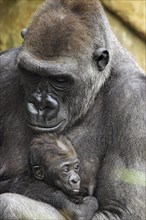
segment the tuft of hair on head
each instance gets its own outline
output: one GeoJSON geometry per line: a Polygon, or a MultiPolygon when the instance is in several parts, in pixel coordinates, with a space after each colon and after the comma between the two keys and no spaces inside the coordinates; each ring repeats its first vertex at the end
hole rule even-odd
{"type": "Polygon", "coordinates": [[[63,153],[70,157],[76,156],[76,153],[74,148],[70,140],[64,136],[60,135],[59,137],[58,135],[57,144],[58,150],[59,148],[62,152],[63,153]]]}
{"type": "Polygon", "coordinates": [[[29,52],[42,59],[47,60],[52,57],[56,57],[68,54],[68,56],[74,56],[75,53],[78,56],[82,56],[82,54],[88,55],[87,48],[91,49],[94,45],[93,41],[95,41],[96,37],[95,35],[98,34],[97,27],[97,14],[99,10],[100,5],[98,1],[96,0],[47,0],[42,6],[35,14],[32,19],[28,28],[27,34],[23,46],[29,48],[29,52]]]}
{"type": "Polygon", "coordinates": [[[101,5],[100,5],[98,0],[47,0],[43,6],[42,9],[44,8],[45,9],[50,8],[55,10],[62,9],[63,12],[69,14],[67,13],[72,12],[74,14],[82,16],[82,15],[86,15],[84,18],[85,20],[87,15],[88,20],[89,18],[90,20],[90,15],[92,15],[91,17],[92,17],[96,14],[98,10],[101,5]],[[47,6],[49,7],[46,7],[47,6]]]}
{"type": "Polygon", "coordinates": [[[46,156],[47,155],[49,155],[50,158],[56,157],[57,159],[57,156],[61,156],[63,158],[76,156],[76,153],[72,144],[71,141],[64,136],[55,134],[56,133],[48,133],[50,134],[46,134],[40,135],[36,137],[32,140],[30,149],[32,156],[32,160],[39,164],[39,162],[44,160],[45,162],[46,156]]]}

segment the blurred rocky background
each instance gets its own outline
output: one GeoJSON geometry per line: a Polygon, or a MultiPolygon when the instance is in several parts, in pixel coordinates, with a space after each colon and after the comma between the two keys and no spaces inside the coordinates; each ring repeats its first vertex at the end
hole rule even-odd
{"type": "MultiPolygon", "coordinates": [[[[101,0],[102,3],[105,9],[110,23],[114,32],[118,38],[121,43],[134,55],[137,61],[146,72],[146,0],[101,0]]],[[[29,22],[32,15],[43,1],[44,0],[0,0],[0,50],[4,50],[15,46],[19,46],[22,42],[22,39],[20,35],[21,30],[27,26],[29,22]]]]}

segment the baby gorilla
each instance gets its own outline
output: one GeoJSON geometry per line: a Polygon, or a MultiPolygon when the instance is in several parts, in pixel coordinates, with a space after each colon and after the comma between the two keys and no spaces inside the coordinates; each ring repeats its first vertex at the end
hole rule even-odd
{"type": "Polygon", "coordinates": [[[79,218],[80,214],[86,217],[91,220],[98,208],[98,203],[96,198],[92,196],[88,196],[87,193],[84,193],[84,190],[80,189],[80,184],[81,180],[79,174],[80,168],[80,164],[73,146],[69,140],[63,136],[59,135],[57,136],[53,134],[46,134],[37,137],[33,139],[30,147],[30,151],[28,159],[29,165],[29,169],[10,180],[3,188],[3,192],[8,192],[21,194],[36,200],[38,200],[52,205],[60,211],[65,215],[69,216],[69,219],[74,219],[78,220],[83,218],[79,218]],[[79,214],[76,210],[80,210],[79,214]]]}
{"type": "Polygon", "coordinates": [[[30,149],[30,155],[29,162],[32,173],[32,174],[36,179],[45,181],[48,184],[61,190],[70,195],[78,193],[80,189],[80,175],[79,177],[80,166],[78,158],[73,146],[69,140],[63,136],[57,136],[53,134],[45,135],[43,135],[38,137],[33,140],[30,149]]]}

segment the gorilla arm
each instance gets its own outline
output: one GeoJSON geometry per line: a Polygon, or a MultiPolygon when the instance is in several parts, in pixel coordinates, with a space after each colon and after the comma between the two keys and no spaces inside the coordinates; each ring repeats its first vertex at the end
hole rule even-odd
{"type": "Polygon", "coordinates": [[[8,220],[9,219],[14,220],[19,219],[30,220],[41,220],[39,219],[48,220],[57,219],[61,220],[65,220],[66,218],[61,215],[55,208],[49,205],[39,201],[36,201],[27,197],[18,194],[12,193],[5,193],[0,195],[0,218],[4,220],[8,220]]]}
{"type": "Polygon", "coordinates": [[[146,138],[146,89],[146,77],[143,75],[137,76],[135,72],[135,76],[131,76],[127,83],[126,80],[120,79],[120,83],[116,82],[117,86],[111,85],[112,90],[107,100],[108,100],[107,106],[111,109],[113,109],[112,114],[108,115],[109,122],[107,126],[109,126],[108,128],[110,139],[104,162],[100,171],[98,182],[98,189],[97,196],[99,203],[99,210],[93,218],[95,220],[122,220],[145,220],[145,181],[146,177],[145,170],[145,160],[146,138]]]}

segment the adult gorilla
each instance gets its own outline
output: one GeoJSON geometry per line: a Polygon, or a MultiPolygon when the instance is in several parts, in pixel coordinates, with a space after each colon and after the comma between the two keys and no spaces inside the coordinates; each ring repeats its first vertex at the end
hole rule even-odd
{"type": "MultiPolygon", "coordinates": [[[[14,49],[1,54],[1,61],[2,69],[0,77],[0,102],[1,106],[0,113],[0,139],[1,143],[0,152],[0,192],[4,194],[0,195],[0,213],[2,219],[50,219],[51,206],[16,194],[5,193],[5,184],[13,177],[28,168],[27,161],[28,147],[32,138],[36,133],[45,132],[56,132],[65,135],[72,141],[81,163],[82,171],[81,177],[84,190],[98,199],[99,209],[92,219],[97,220],[117,219],[126,220],[145,220],[145,160],[146,138],[146,77],[130,55],[123,49],[111,31],[103,10],[99,2],[95,0],[48,0],[33,18],[24,37],[24,42],[21,49],[14,49]]],[[[76,203],[76,219],[85,219],[87,218],[76,203]]],[[[58,211],[54,212],[54,219],[60,219],[58,211]]],[[[88,210],[88,204],[83,203],[79,206],[86,205],[88,210]]],[[[61,197],[63,203],[66,197],[61,197]]],[[[64,215],[71,216],[66,211],[64,215]]]]}

